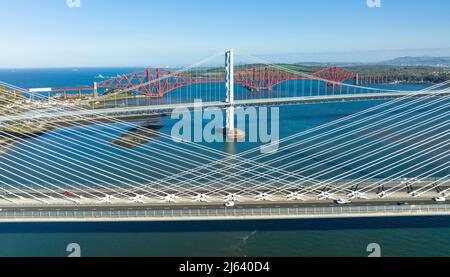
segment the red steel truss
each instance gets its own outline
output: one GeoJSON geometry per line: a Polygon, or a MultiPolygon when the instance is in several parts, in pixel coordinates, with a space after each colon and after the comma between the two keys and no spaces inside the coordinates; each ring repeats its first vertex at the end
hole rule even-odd
{"type": "Polygon", "coordinates": [[[357,75],[357,74],[341,68],[339,67],[331,67],[324,69],[317,72],[312,75],[319,78],[332,81],[340,83],[351,79],[355,79],[357,75]]]}
{"type": "MultiPolygon", "coordinates": [[[[122,90],[131,89],[137,93],[148,96],[161,96],[175,89],[194,84],[224,82],[223,78],[213,77],[200,77],[191,75],[191,73],[176,73],[165,69],[155,68],[147,68],[145,69],[129,73],[105,80],[97,84],[98,88],[103,88],[111,90],[122,90]]],[[[294,74],[268,66],[255,66],[250,68],[245,69],[235,72],[235,83],[239,84],[250,91],[270,90],[275,86],[283,82],[290,80],[309,79],[303,76],[294,74]]],[[[330,67],[312,74],[313,77],[334,82],[342,82],[356,79],[357,74],[339,67],[330,67]]],[[[58,91],[66,90],[66,88],[52,89],[58,91]]],[[[78,88],[67,88],[67,90],[75,90],[78,88]]],[[[79,87],[85,89],[89,87],[79,87]]]]}
{"type": "Polygon", "coordinates": [[[252,91],[257,91],[266,89],[271,90],[275,86],[279,84],[288,80],[301,79],[305,79],[301,76],[292,74],[282,70],[277,69],[267,66],[264,67],[260,66],[256,66],[251,68],[239,71],[240,72],[235,73],[235,82],[252,91]]]}
{"type": "Polygon", "coordinates": [[[177,88],[194,84],[213,82],[218,82],[222,81],[214,78],[194,77],[190,76],[189,74],[177,73],[172,72],[165,69],[156,68],[156,69],[149,68],[122,75],[98,83],[98,88],[119,89],[129,89],[134,87],[133,91],[148,96],[161,96],[177,88]]]}

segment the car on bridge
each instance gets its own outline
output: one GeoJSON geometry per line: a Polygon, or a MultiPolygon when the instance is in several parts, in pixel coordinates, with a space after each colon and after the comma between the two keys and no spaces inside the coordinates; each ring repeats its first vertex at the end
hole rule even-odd
{"type": "Polygon", "coordinates": [[[235,206],[235,202],[234,201],[230,201],[228,202],[227,202],[224,204],[226,208],[227,207],[234,207],[235,206]]]}
{"type": "Polygon", "coordinates": [[[341,205],[347,205],[352,203],[351,201],[347,199],[339,198],[340,199],[336,199],[335,202],[336,204],[341,205]]]}
{"type": "Polygon", "coordinates": [[[434,201],[439,203],[446,202],[446,197],[442,196],[436,196],[438,197],[434,197],[433,200],[434,201]]]}

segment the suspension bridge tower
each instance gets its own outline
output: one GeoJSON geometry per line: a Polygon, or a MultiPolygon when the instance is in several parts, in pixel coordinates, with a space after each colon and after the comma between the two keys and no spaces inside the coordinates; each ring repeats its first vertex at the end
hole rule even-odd
{"type": "Polygon", "coordinates": [[[225,101],[228,105],[226,111],[226,128],[223,130],[228,139],[232,140],[245,138],[245,132],[236,128],[235,127],[234,117],[235,113],[234,90],[234,53],[232,49],[230,49],[225,51],[225,79],[226,97],[225,101]]]}

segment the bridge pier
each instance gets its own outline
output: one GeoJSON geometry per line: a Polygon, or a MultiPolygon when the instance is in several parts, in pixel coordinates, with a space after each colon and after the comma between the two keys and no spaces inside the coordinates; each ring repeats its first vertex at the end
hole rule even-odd
{"type": "Polygon", "coordinates": [[[359,74],[357,73],[355,77],[355,82],[354,83],[355,85],[359,85],[359,74]]]}

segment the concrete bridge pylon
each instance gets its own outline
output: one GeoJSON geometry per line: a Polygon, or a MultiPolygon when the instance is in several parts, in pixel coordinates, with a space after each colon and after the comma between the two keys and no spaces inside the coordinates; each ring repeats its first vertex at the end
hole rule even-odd
{"type": "Polygon", "coordinates": [[[245,132],[236,128],[235,127],[234,117],[235,113],[234,88],[234,53],[232,49],[225,50],[225,79],[226,97],[225,101],[228,105],[226,109],[226,126],[224,130],[224,134],[225,134],[228,140],[232,140],[245,138],[245,132]]]}

